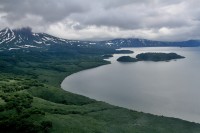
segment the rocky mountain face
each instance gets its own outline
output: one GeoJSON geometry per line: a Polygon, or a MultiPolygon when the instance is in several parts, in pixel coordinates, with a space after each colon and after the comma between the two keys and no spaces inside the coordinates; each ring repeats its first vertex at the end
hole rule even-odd
{"type": "Polygon", "coordinates": [[[73,43],[78,43],[78,41],[72,41],[59,38],[43,33],[33,33],[30,28],[25,28],[12,30],[8,28],[6,28],[0,31],[0,50],[19,50],[17,49],[26,50],[47,50],[54,45],[54,46],[59,45],[66,45],[64,46],[77,45],[73,43]]]}
{"type": "Polygon", "coordinates": [[[143,39],[132,38],[126,39],[117,39],[105,41],[87,41],[69,40],[56,37],[50,35],[45,33],[33,33],[31,29],[32,28],[28,28],[14,29],[14,30],[7,28],[6,28],[0,31],[0,51],[10,51],[17,50],[28,51],[33,50],[40,51],[53,50],[65,48],[75,48],[102,47],[109,47],[113,48],[128,47],[165,47],[172,46],[185,47],[189,47],[200,46],[200,41],[196,40],[192,40],[180,42],[170,42],[154,41],[143,39]]]}

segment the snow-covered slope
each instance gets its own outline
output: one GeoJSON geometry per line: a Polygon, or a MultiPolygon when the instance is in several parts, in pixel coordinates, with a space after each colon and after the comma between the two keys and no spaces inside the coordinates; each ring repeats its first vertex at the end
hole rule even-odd
{"type": "Polygon", "coordinates": [[[192,40],[180,42],[169,42],[155,41],[143,39],[134,38],[122,39],[117,39],[105,41],[86,41],[68,40],[52,36],[45,33],[33,33],[30,28],[26,28],[16,29],[12,30],[8,28],[6,28],[0,31],[0,51],[6,51],[21,50],[26,51],[35,50],[39,51],[52,50],[60,50],[68,48],[69,49],[87,48],[90,47],[116,48],[125,47],[153,47],[164,46],[162,47],[169,46],[178,46],[183,47],[200,46],[200,41],[196,40],[192,40]]]}
{"type": "Polygon", "coordinates": [[[73,41],[59,38],[43,33],[33,33],[30,28],[25,28],[12,30],[8,28],[6,28],[0,31],[0,50],[10,50],[25,49],[23,50],[30,49],[35,49],[42,50],[47,49],[50,47],[58,45],[63,45],[70,46],[72,45],[77,46],[77,43],[80,41],[73,41]]]}
{"type": "Polygon", "coordinates": [[[119,47],[191,47],[200,46],[200,41],[198,40],[192,40],[176,42],[170,42],[158,41],[154,41],[145,39],[133,38],[128,38],[126,39],[117,39],[106,41],[102,41],[101,44],[103,44],[108,45],[112,47],[112,46],[119,47]]]}

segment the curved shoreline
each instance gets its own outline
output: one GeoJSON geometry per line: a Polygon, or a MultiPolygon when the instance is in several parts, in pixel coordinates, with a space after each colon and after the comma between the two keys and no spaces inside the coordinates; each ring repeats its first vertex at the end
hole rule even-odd
{"type": "MultiPolygon", "coordinates": [[[[113,103],[106,101],[104,98],[104,100],[96,98],[91,95],[85,95],[80,93],[76,93],[76,91],[72,91],[73,88],[71,87],[71,93],[77,94],[80,95],[87,97],[91,99],[93,99],[97,101],[103,101],[110,104],[114,106],[118,106],[123,108],[130,109],[136,111],[140,111],[146,113],[149,113],[147,110],[147,112],[143,111],[145,110],[141,111],[141,109],[139,110],[134,109],[136,108],[131,108],[130,106],[130,108],[114,104],[111,104],[113,103]]],[[[66,91],[70,92],[69,90],[69,86],[68,85],[68,90],[66,89],[64,89],[63,85],[62,85],[65,79],[66,81],[68,77],[69,79],[69,76],[71,76],[75,74],[89,70],[90,70],[106,65],[110,65],[108,64],[103,64],[105,65],[101,65],[94,67],[82,70],[74,73],[64,78],[64,79],[61,84],[61,88],[66,91]]],[[[167,117],[171,117],[181,119],[187,121],[194,122],[194,121],[189,119],[185,119],[181,117],[168,115],[165,114],[164,116],[167,117]]],[[[151,112],[152,115],[157,115],[162,116],[162,111],[161,114],[157,113],[153,113],[151,112]]],[[[114,61],[111,61],[111,65],[113,62],[114,61]]],[[[197,123],[199,123],[198,121],[197,123]]]]}
{"type": "MultiPolygon", "coordinates": [[[[61,87],[63,90],[68,91],[64,89],[63,89],[62,86],[63,83],[65,79],[72,75],[76,74],[80,72],[87,71],[88,70],[97,68],[103,66],[110,65],[112,63],[110,62],[106,63],[108,64],[103,64],[98,66],[87,68],[76,72],[69,75],[63,79],[60,85],[60,89],[61,87]]],[[[71,93],[72,93],[72,92],[71,91],[71,93]]]]}
{"type": "Polygon", "coordinates": [[[112,64],[111,61],[110,63],[101,65],[94,67],[89,68],[79,71],[76,72],[71,74],[64,78],[64,79],[60,85],[60,88],[65,91],[68,92],[78,95],[83,96],[90,99],[100,102],[104,102],[104,103],[112,105],[110,106],[115,106],[121,108],[125,108],[125,109],[134,111],[139,112],[146,114],[149,114],[155,116],[163,117],[168,118],[177,119],[193,123],[198,124],[200,124],[200,123],[194,121],[188,120],[182,118],[170,116],[164,115],[153,113],[146,112],[141,110],[137,110],[132,108],[125,107],[113,104],[103,100],[98,100],[95,98],[80,94],[69,91],[70,90],[63,89],[62,85],[65,80],[69,77],[75,74],[86,71],[98,68],[104,66],[112,64]]]}

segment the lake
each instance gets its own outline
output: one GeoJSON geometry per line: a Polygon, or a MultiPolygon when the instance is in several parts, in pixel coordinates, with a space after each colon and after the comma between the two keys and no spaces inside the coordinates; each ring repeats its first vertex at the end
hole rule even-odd
{"type": "Polygon", "coordinates": [[[102,66],[92,69],[86,70],[73,74],[69,77],[65,78],[61,85],[64,90],[74,93],[83,95],[100,101],[104,101],[111,104],[126,108],[144,112],[153,114],[179,118],[186,120],[200,123],[200,47],[188,48],[166,47],[152,47],[148,48],[122,48],[127,49],[134,51],[134,54],[115,54],[113,58],[108,59],[112,64],[102,66]],[[165,53],[174,52],[181,55],[187,57],[184,59],[173,60],[168,62],[158,62],[144,61],[133,63],[120,63],[115,60],[121,56],[128,55],[134,57],[138,54],[145,52],[163,52],[165,53]]]}

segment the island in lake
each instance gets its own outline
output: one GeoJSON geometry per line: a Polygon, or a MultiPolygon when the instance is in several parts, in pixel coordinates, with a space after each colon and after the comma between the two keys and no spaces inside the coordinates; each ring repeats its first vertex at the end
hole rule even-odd
{"type": "Polygon", "coordinates": [[[140,54],[139,54],[135,57],[137,58],[135,58],[128,56],[122,56],[117,59],[117,61],[122,62],[130,62],[145,61],[167,61],[175,59],[181,59],[186,57],[179,55],[175,53],[142,53],[140,54]]]}
{"type": "Polygon", "coordinates": [[[129,50],[117,50],[116,49],[115,54],[130,54],[135,53],[133,51],[129,50]]]}
{"type": "Polygon", "coordinates": [[[135,58],[133,58],[129,56],[122,56],[118,58],[117,61],[122,62],[136,62],[139,61],[135,58]]]}
{"type": "Polygon", "coordinates": [[[138,54],[136,57],[140,62],[140,60],[143,61],[167,61],[175,59],[181,59],[186,57],[179,55],[175,53],[140,53],[142,54],[138,54]]]}

